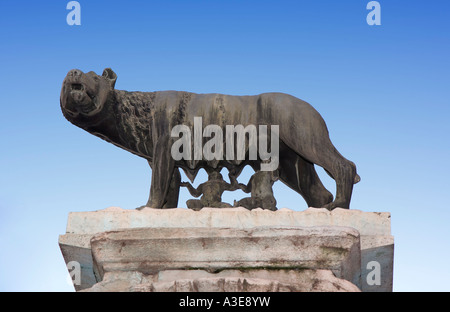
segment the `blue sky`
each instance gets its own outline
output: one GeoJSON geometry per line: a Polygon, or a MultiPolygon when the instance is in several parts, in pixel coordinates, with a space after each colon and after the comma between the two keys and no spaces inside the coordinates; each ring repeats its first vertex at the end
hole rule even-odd
{"type": "MultiPolygon", "coordinates": [[[[117,89],[146,91],[163,90],[182,90],[201,93],[254,94],[273,91],[289,93],[312,104],[324,117],[334,144],[345,157],[355,162],[362,180],[354,189],[351,208],[366,211],[389,211],[392,215],[392,231],[395,238],[394,291],[449,291],[450,217],[448,198],[450,111],[450,28],[448,24],[450,1],[419,1],[381,0],[381,26],[369,26],[366,22],[368,0],[340,1],[253,1],[247,0],[193,1],[81,1],[81,26],[67,26],[67,1],[22,1],[2,0],[0,4],[0,106],[0,158],[0,291],[72,291],[66,282],[66,268],[57,243],[58,235],[64,233],[69,211],[91,211],[113,206],[132,209],[146,203],[152,174],[146,161],[88,134],[65,120],[59,108],[59,93],[65,74],[73,68],[100,73],[106,67],[112,67],[118,75],[117,89]]],[[[299,210],[308,208],[301,197],[279,182],[274,187],[279,206],[299,210]]],[[[334,192],[334,182],[321,172],[325,185],[334,192]]],[[[228,193],[224,200],[238,199],[244,194],[228,193]]],[[[189,197],[184,189],[180,198],[181,207],[189,197]]]]}

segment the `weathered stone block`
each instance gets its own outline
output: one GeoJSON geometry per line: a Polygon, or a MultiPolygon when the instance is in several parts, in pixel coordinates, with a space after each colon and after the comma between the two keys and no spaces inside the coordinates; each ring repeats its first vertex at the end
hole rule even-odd
{"type": "Polygon", "coordinates": [[[168,275],[174,277],[167,280],[160,275],[152,278],[141,273],[133,272],[122,272],[106,273],[102,282],[97,283],[92,287],[82,291],[91,292],[360,292],[359,288],[355,285],[346,280],[337,278],[330,270],[306,270],[284,270],[272,271],[262,270],[240,271],[226,270],[219,273],[209,273],[205,271],[198,270],[190,271],[181,270],[169,271],[163,271],[159,273],[171,272],[168,275]],[[256,276],[265,276],[269,272],[269,278],[253,277],[256,276]],[[284,280],[283,277],[289,276],[288,280],[284,280]]]}
{"type": "Polygon", "coordinates": [[[102,279],[105,272],[124,271],[136,271],[146,274],[153,274],[167,270],[187,270],[198,269],[210,272],[218,272],[231,269],[248,270],[260,269],[269,270],[287,269],[291,270],[314,269],[329,269],[338,277],[352,282],[356,285],[360,285],[360,248],[359,233],[352,228],[338,227],[310,227],[306,228],[294,227],[284,228],[258,227],[249,229],[209,228],[145,228],[105,232],[96,235],[90,240],[95,267],[102,279]]]}
{"type": "Polygon", "coordinates": [[[204,209],[199,212],[181,208],[165,210],[153,209],[145,209],[141,211],[116,208],[107,209],[93,212],[73,212],[69,216],[66,234],[60,236],[59,242],[66,263],[75,260],[80,262],[83,271],[81,276],[82,284],[74,286],[78,290],[84,289],[93,285],[94,281],[101,281],[101,276],[95,277],[93,271],[93,262],[90,253],[90,240],[95,234],[107,231],[142,228],[208,228],[251,229],[257,227],[290,227],[335,226],[352,227],[360,233],[361,255],[361,290],[366,291],[392,291],[393,261],[394,240],[391,234],[389,213],[369,212],[364,212],[356,210],[336,209],[331,212],[325,209],[319,209],[311,208],[304,211],[294,211],[287,209],[281,209],[275,212],[259,209],[250,211],[242,208],[220,209],[204,209]],[[367,268],[367,264],[373,261],[380,263],[381,271],[381,285],[368,285],[367,280],[367,274],[372,270],[367,268]]]}

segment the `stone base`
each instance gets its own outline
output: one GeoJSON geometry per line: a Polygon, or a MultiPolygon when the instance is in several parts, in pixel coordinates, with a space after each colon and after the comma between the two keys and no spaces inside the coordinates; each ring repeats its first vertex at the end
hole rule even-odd
{"type": "Polygon", "coordinates": [[[120,273],[126,272],[142,277],[141,283],[133,286],[154,291],[184,290],[211,291],[228,291],[283,290],[298,291],[312,288],[358,290],[350,281],[360,286],[360,248],[359,233],[351,228],[340,227],[282,228],[257,227],[250,229],[209,228],[148,228],[124,230],[100,233],[91,238],[91,245],[95,271],[104,283],[97,289],[123,289],[132,289],[133,284],[127,283],[120,273]]]}
{"type": "Polygon", "coordinates": [[[283,208],[275,212],[258,209],[250,211],[242,208],[218,209],[203,209],[198,212],[181,208],[168,210],[144,209],[140,211],[109,208],[101,211],[70,213],[66,234],[60,236],[59,242],[66,263],[77,260],[81,265],[81,280],[75,290],[98,291],[359,291],[392,291],[393,238],[390,234],[390,217],[388,213],[370,213],[353,210],[337,209],[331,212],[324,209],[309,209],[300,213],[283,208]],[[368,270],[367,263],[375,261],[381,265],[381,285],[368,285],[366,276],[368,270]]]}
{"type": "Polygon", "coordinates": [[[330,270],[272,270],[257,269],[248,271],[234,270],[226,270],[216,273],[209,273],[203,270],[172,270],[162,271],[155,275],[145,275],[137,271],[127,272],[109,272],[105,274],[103,280],[90,288],[80,291],[84,292],[361,292],[358,287],[346,280],[337,278],[330,270]]]}

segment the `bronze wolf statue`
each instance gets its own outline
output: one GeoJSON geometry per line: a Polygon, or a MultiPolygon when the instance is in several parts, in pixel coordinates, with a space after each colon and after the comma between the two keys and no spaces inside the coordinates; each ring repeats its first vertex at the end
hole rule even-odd
{"type": "Polygon", "coordinates": [[[346,159],[339,153],[330,140],[327,127],[321,115],[309,104],[291,95],[279,93],[268,93],[252,96],[234,96],[218,94],[199,94],[177,91],[129,92],[115,89],[117,75],[107,67],[101,76],[91,72],[85,73],[77,69],[69,71],[62,85],[60,103],[63,114],[71,123],[117,146],[146,159],[151,166],[152,172],[150,196],[146,206],[154,208],[177,208],[181,177],[178,168],[182,168],[192,182],[200,168],[226,167],[232,175],[238,176],[246,164],[259,171],[261,159],[229,160],[225,159],[212,161],[204,159],[192,160],[175,160],[171,155],[171,149],[174,139],[171,135],[171,129],[177,125],[186,125],[192,128],[194,117],[203,117],[203,124],[220,125],[224,130],[226,125],[279,125],[279,153],[278,172],[279,180],[304,197],[309,207],[324,207],[331,210],[337,207],[349,208],[354,184],[360,180],[354,163],[346,159]],[[336,198],[324,187],[317,174],[314,165],[322,167],[336,182],[336,198]]]}

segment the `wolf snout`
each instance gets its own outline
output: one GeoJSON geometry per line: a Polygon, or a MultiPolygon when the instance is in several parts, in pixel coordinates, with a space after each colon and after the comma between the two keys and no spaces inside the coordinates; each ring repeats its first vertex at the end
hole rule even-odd
{"type": "Polygon", "coordinates": [[[81,70],[77,69],[73,69],[69,71],[67,75],[69,77],[78,77],[82,75],[84,73],[81,70]]]}

